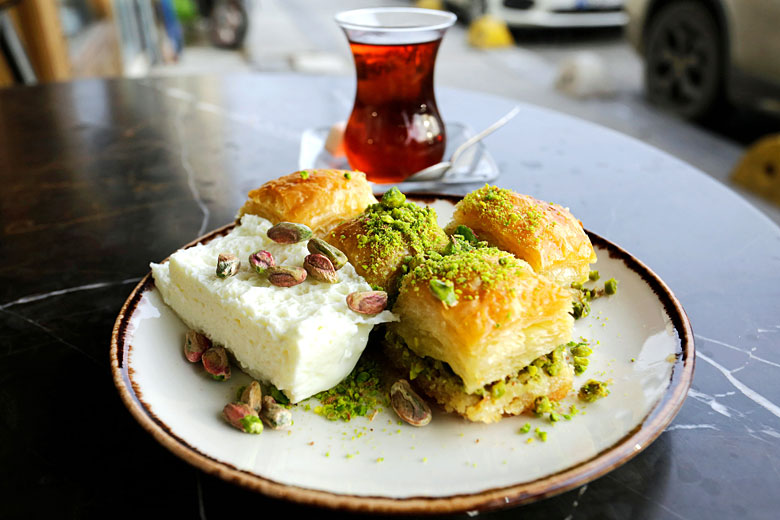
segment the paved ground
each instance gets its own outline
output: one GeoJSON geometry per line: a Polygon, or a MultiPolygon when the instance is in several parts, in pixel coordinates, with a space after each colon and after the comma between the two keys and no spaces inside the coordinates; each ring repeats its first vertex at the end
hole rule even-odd
{"type": "MultiPolygon", "coordinates": [[[[504,96],[540,105],[595,122],[633,136],[677,156],[734,188],[780,225],[780,209],[730,184],[728,180],[731,170],[753,137],[749,131],[716,131],[696,126],[659,111],[645,101],[642,88],[642,65],[638,56],[623,38],[620,31],[556,32],[527,32],[515,35],[517,45],[505,49],[480,50],[467,45],[467,27],[460,23],[448,31],[437,59],[436,82],[440,85],[472,89],[504,96]],[[584,98],[568,95],[555,88],[555,83],[565,62],[583,53],[606,66],[610,96],[584,98]]],[[[233,53],[202,47],[186,49],[181,64],[158,73],[170,73],[272,71],[296,71],[304,73],[349,75],[353,73],[351,56],[344,35],[333,21],[333,14],[345,9],[370,6],[409,5],[409,0],[330,0],[326,2],[314,0],[263,0],[254,4],[251,12],[250,31],[243,53],[233,53]]],[[[747,128],[756,128],[750,121],[743,124],[747,128]]]]}

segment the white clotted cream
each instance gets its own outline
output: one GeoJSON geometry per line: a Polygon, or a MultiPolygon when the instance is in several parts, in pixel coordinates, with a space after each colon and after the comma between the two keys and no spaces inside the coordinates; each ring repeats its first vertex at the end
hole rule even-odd
{"type": "Polygon", "coordinates": [[[397,320],[388,310],[373,316],[358,314],[347,307],[346,298],[351,292],[372,290],[369,285],[349,263],[338,271],[340,281],[333,285],[309,278],[294,287],[277,287],[269,283],[267,277],[257,274],[248,262],[249,254],[259,250],[270,251],[279,265],[302,266],[304,258],[309,254],[305,242],[294,244],[277,244],[265,236],[271,222],[258,216],[244,215],[240,224],[226,236],[176,252],[163,264],[150,264],[155,283],[164,300],[188,326],[203,333],[215,343],[224,346],[233,354],[243,370],[253,377],[273,384],[295,402],[334,386],[351,372],[367,343],[369,333],[375,324],[397,320]],[[219,253],[232,253],[242,261],[237,275],[224,279],[216,277],[216,264],[219,253]]]}

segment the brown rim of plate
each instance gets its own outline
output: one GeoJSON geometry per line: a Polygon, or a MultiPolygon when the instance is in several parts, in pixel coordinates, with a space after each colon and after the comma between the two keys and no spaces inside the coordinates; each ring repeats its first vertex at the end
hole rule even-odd
{"type": "MultiPolygon", "coordinates": [[[[583,485],[611,471],[636,456],[658,437],[677,414],[682,405],[692,381],[695,361],[693,334],[687,314],[668,286],[648,267],[619,246],[591,232],[586,231],[594,244],[609,251],[610,257],[620,259],[647,283],[664,307],[678,334],[680,349],[673,365],[669,385],[663,396],[639,425],[614,444],[587,460],[566,469],[530,482],[468,494],[439,497],[419,497],[397,498],[348,495],[282,484],[243,470],[204,454],[180,438],[149,409],[131,379],[132,369],[128,365],[129,346],[126,342],[128,322],[144,292],[154,287],[150,272],[138,283],[124,304],[113,327],[110,352],[112,376],[121,398],[133,417],[161,444],[183,460],[207,473],[268,496],[301,504],[366,513],[435,514],[494,510],[522,505],[559,494],[583,485]]],[[[236,225],[232,223],[215,230],[182,247],[187,248],[225,234],[236,225]]],[[[442,199],[458,202],[460,195],[426,194],[408,194],[411,199],[422,201],[442,199]]]]}

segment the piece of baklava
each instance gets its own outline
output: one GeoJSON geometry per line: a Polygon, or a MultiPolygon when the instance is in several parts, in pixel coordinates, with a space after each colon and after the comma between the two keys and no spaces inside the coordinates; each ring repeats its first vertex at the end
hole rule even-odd
{"type": "Polygon", "coordinates": [[[456,206],[452,221],[446,230],[451,233],[460,225],[468,226],[479,238],[528,262],[537,273],[547,277],[562,286],[568,287],[573,283],[581,283],[587,280],[591,264],[597,260],[593,247],[580,222],[566,209],[558,205],[538,200],[530,196],[517,193],[511,190],[487,185],[464,197],[456,206]]]}
{"type": "Polygon", "coordinates": [[[321,236],[341,222],[350,219],[363,212],[369,205],[377,202],[363,172],[323,169],[310,169],[293,173],[265,183],[260,187],[249,192],[248,199],[239,211],[238,217],[248,214],[258,215],[276,224],[280,222],[291,222],[308,225],[316,235],[321,236]]]}
{"type": "Polygon", "coordinates": [[[406,265],[410,258],[429,252],[440,252],[448,246],[449,239],[437,222],[437,217],[434,209],[407,202],[405,197],[396,187],[383,195],[381,202],[371,205],[359,216],[341,224],[326,235],[325,240],[343,252],[359,274],[365,278],[371,285],[393,295],[397,292],[398,282],[407,269],[406,265]]]}
{"type": "Polygon", "coordinates": [[[535,399],[544,396],[557,401],[567,394],[572,385],[573,373],[561,346],[570,340],[573,323],[569,291],[535,273],[527,263],[493,247],[469,247],[466,242],[464,249],[445,255],[433,254],[413,267],[403,279],[393,310],[400,320],[387,326],[384,353],[400,368],[407,372],[413,384],[444,407],[473,421],[496,422],[503,416],[520,414],[531,407],[535,399]]]}

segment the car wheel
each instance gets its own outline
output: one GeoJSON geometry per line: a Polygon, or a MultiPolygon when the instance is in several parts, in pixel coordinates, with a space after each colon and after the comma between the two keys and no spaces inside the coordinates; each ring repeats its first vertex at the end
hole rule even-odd
{"type": "Polygon", "coordinates": [[[707,118],[720,101],[723,79],[723,65],[718,26],[712,13],[700,3],[692,1],[670,3],[664,7],[651,19],[645,42],[645,85],[650,101],[673,111],[683,117],[697,120],[707,118]]]}
{"type": "Polygon", "coordinates": [[[248,16],[246,11],[240,0],[217,0],[212,10],[210,17],[210,38],[213,44],[219,47],[231,49],[236,49],[242,46],[247,33],[248,23],[248,16]]]}

